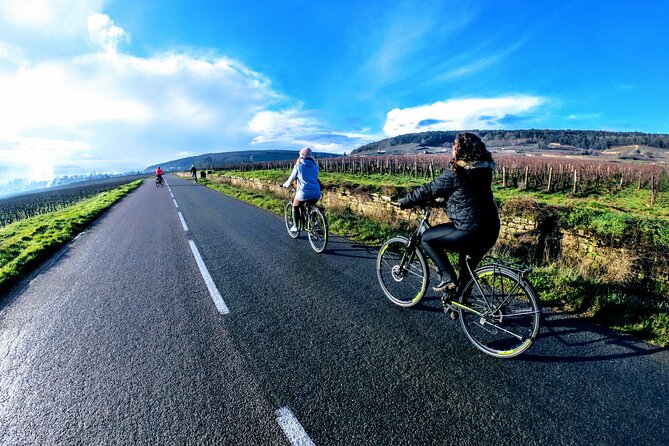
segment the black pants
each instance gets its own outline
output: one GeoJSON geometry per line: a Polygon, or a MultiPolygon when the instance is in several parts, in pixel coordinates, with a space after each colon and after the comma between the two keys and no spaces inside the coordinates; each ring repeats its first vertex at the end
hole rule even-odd
{"type": "Polygon", "coordinates": [[[445,251],[459,252],[459,268],[460,274],[459,287],[464,286],[470,277],[467,262],[473,271],[486,253],[495,243],[499,232],[499,227],[488,228],[481,231],[464,231],[456,229],[453,223],[445,223],[433,227],[427,230],[422,234],[421,245],[428,256],[434,261],[444,280],[457,281],[457,276],[445,251]],[[468,263],[466,259],[467,254],[471,258],[468,263]]]}
{"type": "Polygon", "coordinates": [[[306,211],[301,211],[301,209],[306,207],[315,205],[320,199],[309,199],[304,201],[300,201],[298,206],[294,206],[294,203],[292,208],[293,214],[293,219],[296,224],[300,222],[304,223],[304,219],[306,211]]]}

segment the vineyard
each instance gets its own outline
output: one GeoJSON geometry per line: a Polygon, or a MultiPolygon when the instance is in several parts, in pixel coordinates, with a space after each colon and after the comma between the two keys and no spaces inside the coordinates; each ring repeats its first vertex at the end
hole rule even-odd
{"type": "Polygon", "coordinates": [[[8,198],[0,199],[0,227],[4,226],[19,220],[62,209],[82,200],[112,189],[140,178],[141,177],[122,177],[67,186],[42,192],[37,192],[8,198]]]}
{"type": "MultiPolygon", "coordinates": [[[[669,188],[669,167],[659,164],[606,161],[579,159],[504,155],[495,157],[497,168],[495,172],[495,183],[503,187],[517,188],[523,190],[570,193],[576,196],[581,196],[613,190],[633,185],[637,188],[648,190],[651,203],[655,202],[659,190],[669,188]]],[[[449,166],[450,155],[390,155],[361,157],[353,156],[318,159],[320,172],[345,173],[367,175],[373,174],[410,176],[429,179],[434,178],[449,166]]],[[[243,171],[292,168],[294,160],[268,162],[242,163],[220,166],[221,170],[236,170],[243,171]]]]}

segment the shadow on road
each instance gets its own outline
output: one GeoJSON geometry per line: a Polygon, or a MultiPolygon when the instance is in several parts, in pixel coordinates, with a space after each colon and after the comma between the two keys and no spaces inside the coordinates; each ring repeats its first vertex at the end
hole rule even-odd
{"type": "MultiPolygon", "coordinates": [[[[669,364],[669,348],[665,348],[653,346],[632,335],[627,335],[602,326],[595,325],[592,320],[569,314],[546,313],[541,324],[540,335],[528,352],[514,359],[519,361],[557,363],[610,361],[633,357],[653,355],[659,353],[665,355],[665,359],[669,364]],[[556,341],[559,348],[551,348],[555,342],[548,342],[549,338],[556,341]]],[[[440,295],[425,295],[420,303],[410,309],[424,312],[437,313],[444,313],[440,300],[440,295]]]]}
{"type": "Polygon", "coordinates": [[[637,337],[616,332],[611,329],[593,324],[592,320],[561,314],[553,314],[545,317],[542,322],[541,334],[536,342],[540,343],[545,339],[553,338],[561,345],[560,354],[553,355],[532,353],[532,348],[529,353],[520,356],[517,360],[540,362],[583,362],[608,361],[633,357],[651,355],[664,352],[669,352],[667,348],[656,347],[645,343],[637,337]],[[610,353],[614,350],[618,353],[610,353]]]}
{"type": "Polygon", "coordinates": [[[329,240],[327,249],[322,253],[324,254],[347,257],[370,259],[376,259],[376,249],[360,244],[350,244],[344,241],[329,240]]]}

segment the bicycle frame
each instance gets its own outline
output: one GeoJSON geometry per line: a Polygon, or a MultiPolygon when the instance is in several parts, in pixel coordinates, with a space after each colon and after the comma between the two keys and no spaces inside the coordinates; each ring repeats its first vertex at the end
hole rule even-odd
{"type": "Polygon", "coordinates": [[[402,278],[408,271],[407,264],[411,265],[414,259],[416,249],[418,249],[418,245],[420,242],[420,237],[425,231],[431,227],[429,223],[429,218],[432,212],[431,209],[426,207],[427,208],[422,208],[422,217],[420,218],[418,226],[409,239],[409,244],[400,262],[400,270],[402,278]]]}

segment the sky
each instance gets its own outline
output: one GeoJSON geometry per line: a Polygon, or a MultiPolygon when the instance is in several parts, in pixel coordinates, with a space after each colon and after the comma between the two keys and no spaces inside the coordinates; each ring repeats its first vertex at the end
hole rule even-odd
{"type": "Polygon", "coordinates": [[[669,2],[662,0],[467,1],[297,0],[0,0],[0,185],[18,177],[37,182],[64,175],[141,170],[149,165],[197,154],[254,149],[295,149],[308,145],[317,151],[344,153],[370,142],[401,134],[435,130],[508,129],[575,129],[669,133],[669,2]]]}

